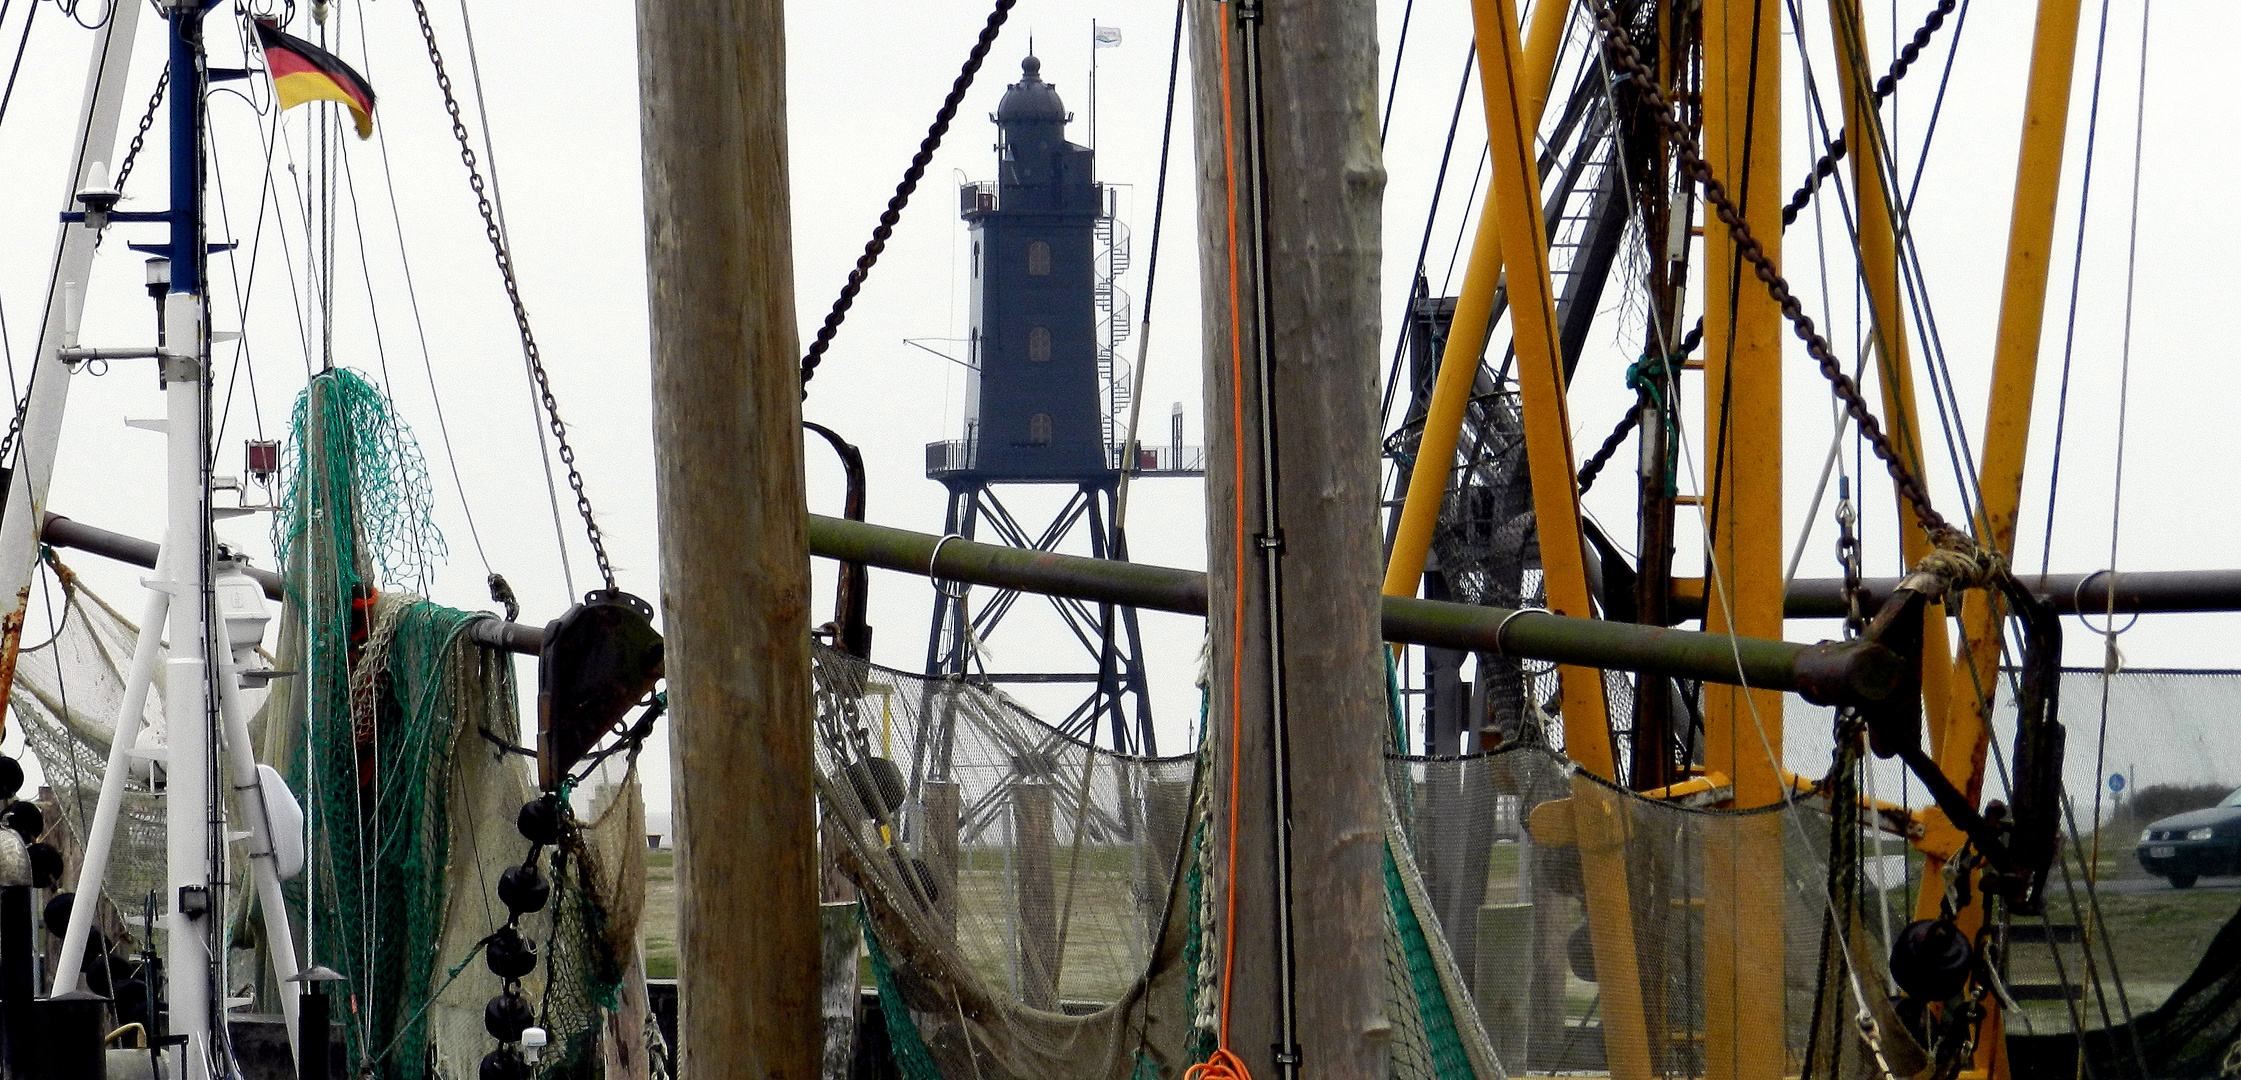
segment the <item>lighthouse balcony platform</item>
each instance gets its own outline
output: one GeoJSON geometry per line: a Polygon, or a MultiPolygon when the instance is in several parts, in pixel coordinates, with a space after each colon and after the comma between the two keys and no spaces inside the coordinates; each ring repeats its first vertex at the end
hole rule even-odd
{"type": "MultiPolygon", "coordinates": [[[[1206,452],[1204,446],[1138,443],[1132,463],[1126,446],[1108,443],[1105,448],[1104,475],[1116,477],[1124,468],[1135,477],[1203,477],[1206,467],[1206,452]]],[[[926,476],[939,480],[962,479],[978,475],[987,480],[1023,482],[1082,482],[1104,478],[1100,476],[1011,476],[1009,471],[982,467],[979,441],[966,439],[933,442],[926,445],[926,476]]]]}

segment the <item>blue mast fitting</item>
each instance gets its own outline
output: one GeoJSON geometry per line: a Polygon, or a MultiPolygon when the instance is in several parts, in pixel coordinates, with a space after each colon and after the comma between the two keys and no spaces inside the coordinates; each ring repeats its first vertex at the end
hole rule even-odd
{"type": "Polygon", "coordinates": [[[216,3],[189,0],[169,8],[169,120],[171,183],[170,240],[171,292],[201,296],[204,291],[204,208],[203,111],[206,82],[203,29],[205,15],[216,3]]]}

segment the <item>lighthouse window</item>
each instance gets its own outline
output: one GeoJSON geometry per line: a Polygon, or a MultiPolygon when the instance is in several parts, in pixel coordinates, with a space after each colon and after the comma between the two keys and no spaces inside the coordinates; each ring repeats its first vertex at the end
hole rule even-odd
{"type": "Polygon", "coordinates": [[[1031,328],[1028,337],[1028,361],[1036,363],[1048,363],[1051,359],[1051,335],[1047,327],[1038,325],[1031,328]]]}
{"type": "Polygon", "coordinates": [[[1029,418],[1027,442],[1031,445],[1048,445],[1052,440],[1052,421],[1049,413],[1036,413],[1029,418]]]}
{"type": "Polygon", "coordinates": [[[1032,276],[1047,276],[1051,274],[1050,249],[1048,242],[1038,240],[1030,243],[1027,250],[1027,273],[1032,276]]]}
{"type": "Polygon", "coordinates": [[[972,258],[972,277],[976,280],[980,278],[981,256],[981,245],[977,242],[973,245],[972,258]]]}

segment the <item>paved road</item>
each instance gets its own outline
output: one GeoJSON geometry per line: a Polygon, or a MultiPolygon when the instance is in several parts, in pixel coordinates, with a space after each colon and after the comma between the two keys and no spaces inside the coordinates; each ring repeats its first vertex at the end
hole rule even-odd
{"type": "MultiPolygon", "coordinates": [[[[2176,892],[2166,879],[2147,877],[2107,879],[2099,883],[2098,888],[2106,893],[2133,895],[2176,892]]],[[[2241,876],[2203,877],[2188,892],[2241,892],[2241,876]]]]}

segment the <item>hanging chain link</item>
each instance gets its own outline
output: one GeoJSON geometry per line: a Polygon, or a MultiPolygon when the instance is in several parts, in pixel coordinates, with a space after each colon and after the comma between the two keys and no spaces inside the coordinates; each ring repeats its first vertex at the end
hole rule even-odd
{"type": "Polygon", "coordinates": [[[1847,640],[1859,638],[1865,634],[1869,622],[1866,606],[1870,598],[1863,582],[1862,553],[1857,530],[1858,516],[1849,488],[1848,480],[1840,479],[1841,488],[1835,514],[1839,529],[1836,544],[1836,554],[1843,572],[1843,593],[1846,605],[1845,632],[1847,640]]]}
{"type": "Polygon", "coordinates": [[[1606,53],[1636,87],[1676,151],[1681,172],[1701,186],[1705,200],[1727,228],[1738,257],[1749,263],[1806,349],[1875,454],[1883,462],[1899,494],[1916,510],[1920,523],[1935,546],[1976,553],[1975,544],[1933,507],[1927,490],[1903,460],[1855,382],[1843,369],[1842,362],[1807,314],[1788,283],[1743,218],[1742,213],[1702,155],[1694,137],[1675,112],[1607,0],[1592,0],[1606,53]]]}
{"type": "Polygon", "coordinates": [[[918,149],[876,225],[871,239],[854,265],[840,293],[799,365],[803,399],[808,398],[807,386],[890,237],[902,213],[938,149],[956,113],[1017,0],[996,0],[993,8],[918,149]]]}
{"type": "Polygon", "coordinates": [[[167,89],[170,73],[167,67],[160,76],[113,183],[114,189],[121,192],[134,167],[167,89]]]}
{"type": "Polygon", "coordinates": [[[443,99],[477,205],[517,326],[527,362],[571,489],[606,590],[617,591],[615,576],[571,445],[527,313],[506,239],[502,232],[434,33],[425,0],[413,0],[413,5],[443,99]]]}
{"type": "MultiPolygon", "coordinates": [[[[1879,105],[1895,91],[1898,81],[1903,78],[1957,5],[1957,0],[1942,0],[1894,61],[1889,70],[1873,87],[1873,102],[1879,105]]],[[[1814,197],[1822,180],[1834,174],[1837,164],[1848,154],[1847,131],[1840,128],[1838,134],[1824,146],[1824,152],[1782,211],[1783,226],[1789,226],[1814,197]]]]}

